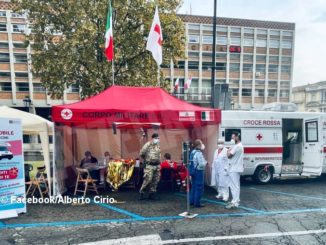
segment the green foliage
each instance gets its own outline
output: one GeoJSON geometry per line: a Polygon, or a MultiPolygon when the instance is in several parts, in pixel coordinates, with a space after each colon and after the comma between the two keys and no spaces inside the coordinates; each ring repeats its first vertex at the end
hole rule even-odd
{"type": "MultiPolygon", "coordinates": [[[[20,10],[27,11],[33,30],[27,37],[31,44],[34,51],[32,57],[33,71],[36,76],[40,77],[43,84],[50,92],[53,97],[61,98],[65,87],[75,83],[81,87],[81,96],[84,98],[99,93],[112,84],[112,64],[106,60],[104,53],[104,38],[108,4],[108,0],[15,0],[20,10]]],[[[146,49],[146,39],[148,35],[154,14],[155,6],[155,1],[141,0],[113,0],[112,4],[113,10],[113,29],[115,53],[115,59],[114,63],[115,69],[115,85],[144,86],[157,86],[157,66],[150,53],[146,49]]],[[[169,65],[171,58],[184,57],[184,48],[185,42],[183,21],[175,14],[182,1],[180,0],[158,1],[163,35],[163,47],[164,63],[169,65]]],[[[161,71],[161,86],[167,86],[161,71]]]]}

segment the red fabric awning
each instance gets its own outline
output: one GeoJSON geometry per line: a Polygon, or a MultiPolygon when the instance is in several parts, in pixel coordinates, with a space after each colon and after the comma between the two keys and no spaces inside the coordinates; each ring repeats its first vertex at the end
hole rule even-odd
{"type": "Polygon", "coordinates": [[[218,109],[206,108],[193,105],[169,95],[167,92],[160,88],[150,87],[136,87],[112,86],[101,93],[80,102],[52,107],[52,121],[72,126],[91,128],[105,128],[112,127],[113,124],[122,125],[125,127],[134,127],[153,124],[162,128],[182,128],[199,127],[211,124],[219,124],[221,121],[221,111],[218,109]]]}

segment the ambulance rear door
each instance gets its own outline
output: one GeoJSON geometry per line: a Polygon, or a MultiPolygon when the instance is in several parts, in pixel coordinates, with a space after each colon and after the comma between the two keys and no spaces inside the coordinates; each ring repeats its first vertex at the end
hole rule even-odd
{"type": "Polygon", "coordinates": [[[322,171],[323,161],[323,136],[322,131],[323,127],[322,122],[322,117],[314,117],[316,118],[303,119],[303,133],[304,131],[303,138],[304,138],[303,143],[303,166],[302,175],[307,176],[320,175],[322,171]]]}

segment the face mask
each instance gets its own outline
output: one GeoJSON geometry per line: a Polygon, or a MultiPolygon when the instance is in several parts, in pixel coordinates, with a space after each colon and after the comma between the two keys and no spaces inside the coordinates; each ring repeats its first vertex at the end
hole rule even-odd
{"type": "Polygon", "coordinates": [[[236,143],[234,139],[231,139],[230,143],[233,145],[235,145],[235,143],[236,143]]]}
{"type": "Polygon", "coordinates": [[[203,143],[201,146],[201,150],[205,150],[205,145],[203,143]]]}
{"type": "Polygon", "coordinates": [[[153,142],[154,144],[158,144],[160,142],[159,139],[154,139],[153,142]]]}
{"type": "Polygon", "coordinates": [[[222,144],[218,144],[218,148],[221,149],[225,146],[222,144]]]}

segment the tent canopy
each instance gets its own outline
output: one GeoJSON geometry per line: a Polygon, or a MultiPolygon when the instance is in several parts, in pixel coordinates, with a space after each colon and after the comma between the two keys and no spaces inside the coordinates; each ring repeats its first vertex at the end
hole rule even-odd
{"type": "MultiPolygon", "coordinates": [[[[41,142],[44,159],[45,166],[48,173],[49,184],[51,183],[50,168],[50,158],[49,139],[49,135],[53,135],[54,130],[53,123],[37,115],[26,112],[5,106],[0,106],[0,118],[8,118],[21,119],[23,131],[23,133],[28,134],[35,134],[40,135],[41,142]]],[[[51,195],[51,185],[49,185],[50,193],[51,195]]]]}
{"type": "Polygon", "coordinates": [[[221,122],[221,112],[217,109],[205,108],[193,105],[169,95],[167,92],[160,88],[154,87],[140,87],[112,86],[101,93],[85,100],[71,104],[56,106],[52,107],[52,118],[54,122],[60,123],[65,125],[89,128],[108,128],[114,125],[120,127],[133,127],[151,125],[158,126],[162,128],[189,128],[217,124],[221,122]]]}

